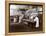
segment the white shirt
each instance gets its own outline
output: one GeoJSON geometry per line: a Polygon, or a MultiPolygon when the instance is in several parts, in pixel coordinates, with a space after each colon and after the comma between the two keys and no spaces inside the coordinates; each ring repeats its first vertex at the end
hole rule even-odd
{"type": "Polygon", "coordinates": [[[39,27],[39,18],[37,17],[36,16],[34,20],[36,23],[36,27],[35,25],[36,28],[39,27]]]}

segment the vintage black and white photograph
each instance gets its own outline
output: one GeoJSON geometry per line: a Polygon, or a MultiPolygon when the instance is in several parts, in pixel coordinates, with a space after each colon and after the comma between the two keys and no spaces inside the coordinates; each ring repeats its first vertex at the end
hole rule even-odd
{"type": "Polygon", "coordinates": [[[10,3],[9,6],[9,18],[10,16],[9,21],[9,32],[32,32],[39,31],[43,31],[43,6],[41,5],[29,4],[22,4],[10,3]]]}

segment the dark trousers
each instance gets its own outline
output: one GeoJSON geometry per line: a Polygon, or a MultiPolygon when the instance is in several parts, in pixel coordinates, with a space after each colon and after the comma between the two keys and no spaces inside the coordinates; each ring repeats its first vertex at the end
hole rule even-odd
{"type": "Polygon", "coordinates": [[[35,28],[36,22],[28,22],[28,27],[32,30],[36,29],[35,28]]]}

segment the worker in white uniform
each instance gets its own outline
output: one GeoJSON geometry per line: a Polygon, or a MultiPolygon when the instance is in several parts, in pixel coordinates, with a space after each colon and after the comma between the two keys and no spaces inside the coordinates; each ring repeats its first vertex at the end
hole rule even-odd
{"type": "Polygon", "coordinates": [[[39,27],[39,18],[37,17],[38,16],[38,12],[35,9],[29,9],[29,10],[27,10],[25,14],[26,16],[29,16],[29,20],[31,20],[31,22],[36,22],[36,25],[34,26],[37,28],[39,27]],[[35,17],[35,18],[34,17],[35,17]],[[33,18],[34,18],[34,19],[33,18]]]}

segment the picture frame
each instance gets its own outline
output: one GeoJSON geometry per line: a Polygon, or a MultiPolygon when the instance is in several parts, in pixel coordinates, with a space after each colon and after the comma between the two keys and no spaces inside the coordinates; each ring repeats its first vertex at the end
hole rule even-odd
{"type": "MultiPolygon", "coordinates": [[[[5,1],[5,35],[8,36],[12,35],[16,35],[20,34],[18,35],[25,34],[31,34],[44,33],[45,31],[45,3],[35,2],[31,2],[19,1],[5,1]],[[37,12],[41,12],[42,16],[42,20],[41,18],[42,22],[42,26],[41,24],[42,27],[42,30],[38,31],[32,31],[26,32],[28,31],[24,32],[17,32],[13,31],[15,32],[10,31],[12,32],[9,31],[10,27],[9,29],[10,19],[10,5],[13,5],[11,4],[16,5],[16,4],[19,5],[25,5],[23,4],[30,6],[31,5],[35,6],[36,5],[37,6],[42,5],[42,10],[41,10],[37,12]]],[[[27,9],[27,8],[26,7],[26,9],[27,9]]],[[[36,8],[36,10],[37,10],[37,9],[36,8]]],[[[40,15],[39,14],[39,16],[40,16],[40,15]]]]}

